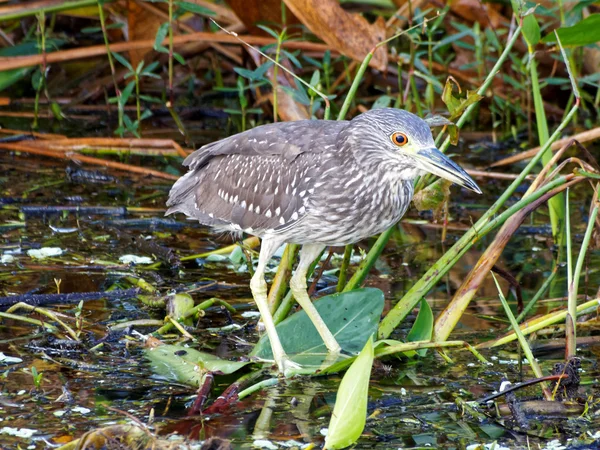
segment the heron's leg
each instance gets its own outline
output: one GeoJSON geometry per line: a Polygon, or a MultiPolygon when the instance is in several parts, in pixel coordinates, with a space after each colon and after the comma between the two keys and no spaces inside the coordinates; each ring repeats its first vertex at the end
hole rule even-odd
{"type": "Polygon", "coordinates": [[[301,250],[299,264],[290,282],[290,287],[294,297],[307,314],[323,340],[330,353],[339,353],[341,348],[333,335],[326,325],[308,296],[306,279],[308,268],[312,263],[321,253],[325,246],[318,244],[304,244],[301,250]]]}
{"type": "Polygon", "coordinates": [[[267,237],[262,240],[258,264],[250,283],[250,287],[253,297],[261,315],[271,346],[274,359],[278,367],[280,373],[285,375],[287,370],[298,368],[298,365],[289,360],[283,348],[277,333],[271,313],[269,309],[267,297],[267,286],[264,275],[266,265],[277,249],[282,243],[278,240],[271,239],[267,237]]]}

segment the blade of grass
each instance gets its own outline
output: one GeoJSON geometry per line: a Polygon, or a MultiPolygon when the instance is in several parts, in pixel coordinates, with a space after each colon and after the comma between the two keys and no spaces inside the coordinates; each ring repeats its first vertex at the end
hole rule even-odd
{"type": "MultiPolygon", "coordinates": [[[[533,372],[537,378],[542,378],[543,374],[540,367],[535,358],[528,343],[520,329],[518,324],[503,293],[496,277],[493,272],[490,272],[497,288],[499,297],[506,314],[516,335],[525,356],[529,362],[533,372]]],[[[546,383],[542,382],[541,384],[546,400],[552,400],[552,395],[546,383]]]]}
{"type": "MultiPolygon", "coordinates": [[[[540,317],[532,319],[525,323],[521,324],[520,329],[524,335],[530,334],[542,329],[559,323],[565,320],[569,311],[566,308],[565,310],[553,312],[540,317]]],[[[476,348],[490,348],[504,345],[517,339],[516,335],[514,332],[495,340],[476,345],[476,348]]],[[[581,304],[577,308],[577,315],[583,315],[595,311],[600,305],[600,297],[581,304]]]]}
{"type": "Polygon", "coordinates": [[[571,321],[572,325],[572,337],[568,339],[567,354],[567,360],[576,355],[576,334],[577,296],[579,285],[579,281],[585,258],[594,228],[598,210],[597,199],[594,199],[595,206],[593,208],[588,220],[588,224],[586,230],[574,271],[572,265],[571,239],[569,213],[568,192],[567,193],[567,201],[566,205],[567,211],[567,234],[566,232],[567,246],[568,276],[568,309],[567,322],[571,321]]]}

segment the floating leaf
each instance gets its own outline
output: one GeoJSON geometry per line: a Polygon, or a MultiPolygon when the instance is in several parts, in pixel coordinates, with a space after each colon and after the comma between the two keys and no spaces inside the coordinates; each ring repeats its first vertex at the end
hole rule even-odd
{"type": "Polygon", "coordinates": [[[341,382],[336,397],[336,401],[325,442],[324,449],[338,449],[347,447],[357,441],[364,429],[366,421],[368,394],[369,382],[374,356],[373,339],[369,338],[363,349],[345,374],[341,382]]]}
{"type": "Polygon", "coordinates": [[[249,362],[231,361],[221,359],[213,355],[190,348],[177,345],[160,345],[154,348],[147,348],[145,351],[146,358],[150,360],[152,371],[156,374],[170,380],[193,386],[199,386],[205,373],[230,374],[249,364],[249,362]]]}
{"type": "MultiPolygon", "coordinates": [[[[556,30],[563,46],[583,46],[595,43],[600,41],[600,14],[596,13],[589,16],[571,27],[563,27],[556,30]]],[[[556,42],[556,36],[554,31],[543,38],[541,42],[548,43],[556,42]]]]}
{"type": "MultiPolygon", "coordinates": [[[[315,301],[314,304],[324,321],[340,345],[346,352],[355,353],[359,352],[372,334],[376,332],[378,324],[384,305],[384,296],[381,290],[373,288],[364,288],[327,296],[315,301]]],[[[302,310],[292,315],[278,324],[276,328],[285,350],[294,361],[304,365],[319,365],[323,360],[323,356],[327,354],[326,347],[306,313],[302,310]]],[[[272,359],[272,351],[266,334],[260,339],[251,355],[264,359],[272,359]]]]}
{"type": "MultiPolygon", "coordinates": [[[[407,336],[407,342],[426,341],[431,340],[433,333],[433,329],[434,319],[432,311],[428,303],[425,299],[422,299],[418,315],[410,331],[407,336]]],[[[414,352],[405,352],[406,356],[413,356],[415,353],[422,357],[426,355],[427,349],[421,349],[414,352]]]]}

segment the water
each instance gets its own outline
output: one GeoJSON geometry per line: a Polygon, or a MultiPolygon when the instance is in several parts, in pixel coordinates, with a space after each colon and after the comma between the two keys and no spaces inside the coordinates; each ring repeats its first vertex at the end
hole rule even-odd
{"type": "MultiPolygon", "coordinates": [[[[73,164],[1,152],[0,250],[8,262],[0,266],[0,295],[39,294],[104,291],[111,288],[130,289],[126,276],[143,278],[165,294],[200,281],[214,284],[191,294],[196,302],[217,296],[227,301],[237,309],[231,316],[219,307],[210,308],[197,324],[195,347],[226,359],[244,357],[257,339],[256,320],[241,315],[254,310],[248,285],[249,275],[243,264],[226,261],[189,261],[176,268],[151,243],[184,256],[219,248],[231,243],[227,236],[218,236],[179,217],[175,222],[162,217],[170,182],[86,167],[91,173],[69,178],[65,169],[80,169],[73,164]],[[23,214],[23,206],[108,206],[111,210],[49,214],[23,214]],[[150,270],[121,263],[118,258],[130,254],[150,257],[161,265],[150,270]],[[41,260],[32,259],[26,252],[45,247],[58,247],[63,254],[41,260]],[[214,331],[233,323],[241,326],[238,330],[214,331]]],[[[162,435],[174,430],[195,439],[222,438],[232,441],[233,447],[250,447],[255,440],[266,439],[278,447],[288,440],[320,443],[329,420],[340,378],[336,376],[288,380],[253,394],[223,411],[200,419],[185,417],[196,390],[153,377],[137,337],[122,331],[107,331],[109,326],[128,320],[163,320],[165,310],[148,308],[136,298],[87,301],[83,306],[81,324],[65,319],[80,335],[80,344],[55,339],[41,327],[7,318],[0,322],[0,353],[23,361],[0,361],[0,433],[8,427],[33,430],[31,438],[0,434],[2,448],[48,448],[49,444],[65,443],[94,428],[137,419],[145,424],[153,414],[153,430],[162,435]],[[33,366],[42,377],[37,389],[31,370],[33,366]]],[[[494,365],[484,366],[468,351],[448,350],[453,363],[448,365],[433,350],[420,359],[392,358],[376,362],[370,390],[369,420],[357,448],[464,448],[469,444],[501,441],[513,449],[577,437],[600,430],[594,407],[585,415],[530,417],[530,430],[522,430],[511,419],[473,416],[461,403],[482,398],[497,389],[504,376],[514,382],[534,378],[527,364],[520,367],[516,344],[481,352],[494,365]]],[[[476,220],[508,184],[504,181],[478,180],[486,195],[478,197],[453,188],[450,228],[446,243],[440,242],[441,229],[429,226],[430,214],[410,210],[366,284],[384,290],[387,312],[460,235],[460,230],[476,220]]],[[[520,281],[527,302],[549,275],[554,257],[545,208],[532,215],[503,252],[499,265],[520,281]]],[[[451,337],[476,344],[504,333],[507,323],[490,276],[451,337]]],[[[435,313],[440,313],[493,236],[489,236],[468,252],[427,297],[435,313]]],[[[581,399],[598,394],[595,340],[581,348],[582,376],[581,399]]],[[[580,187],[571,195],[574,230],[579,243],[587,213],[589,194],[580,187]]],[[[588,259],[588,280],[581,283],[581,291],[593,296],[600,282],[597,249],[588,259]]],[[[179,167],[176,160],[131,157],[130,163],[161,169],[179,167]]],[[[545,373],[565,357],[561,343],[551,352],[538,356],[545,373]]],[[[544,299],[567,295],[564,267],[544,299]]],[[[207,406],[237,377],[233,376],[216,378],[207,406]]],[[[330,292],[336,281],[335,274],[326,274],[317,287],[321,293],[330,292]]],[[[517,393],[520,399],[539,398],[540,390],[533,386],[517,393]]],[[[540,303],[537,313],[566,305],[560,299],[540,303]]],[[[77,304],[47,307],[73,318],[77,304]]],[[[490,154],[478,151],[467,163],[486,164],[490,154]]],[[[593,335],[594,320],[579,330],[580,336],[593,335]]],[[[405,338],[409,324],[396,331],[393,338],[405,338]]],[[[16,313],[48,322],[45,317],[20,310],[16,313]]],[[[137,327],[142,334],[156,329],[137,327]]],[[[367,250],[370,241],[359,246],[367,250]]]]}

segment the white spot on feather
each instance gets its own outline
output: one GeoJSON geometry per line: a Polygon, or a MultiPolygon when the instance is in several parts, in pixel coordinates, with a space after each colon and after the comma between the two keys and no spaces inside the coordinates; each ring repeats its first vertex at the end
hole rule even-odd
{"type": "Polygon", "coordinates": [[[265,212],[265,215],[267,218],[271,218],[272,214],[270,209],[265,212]]]}

